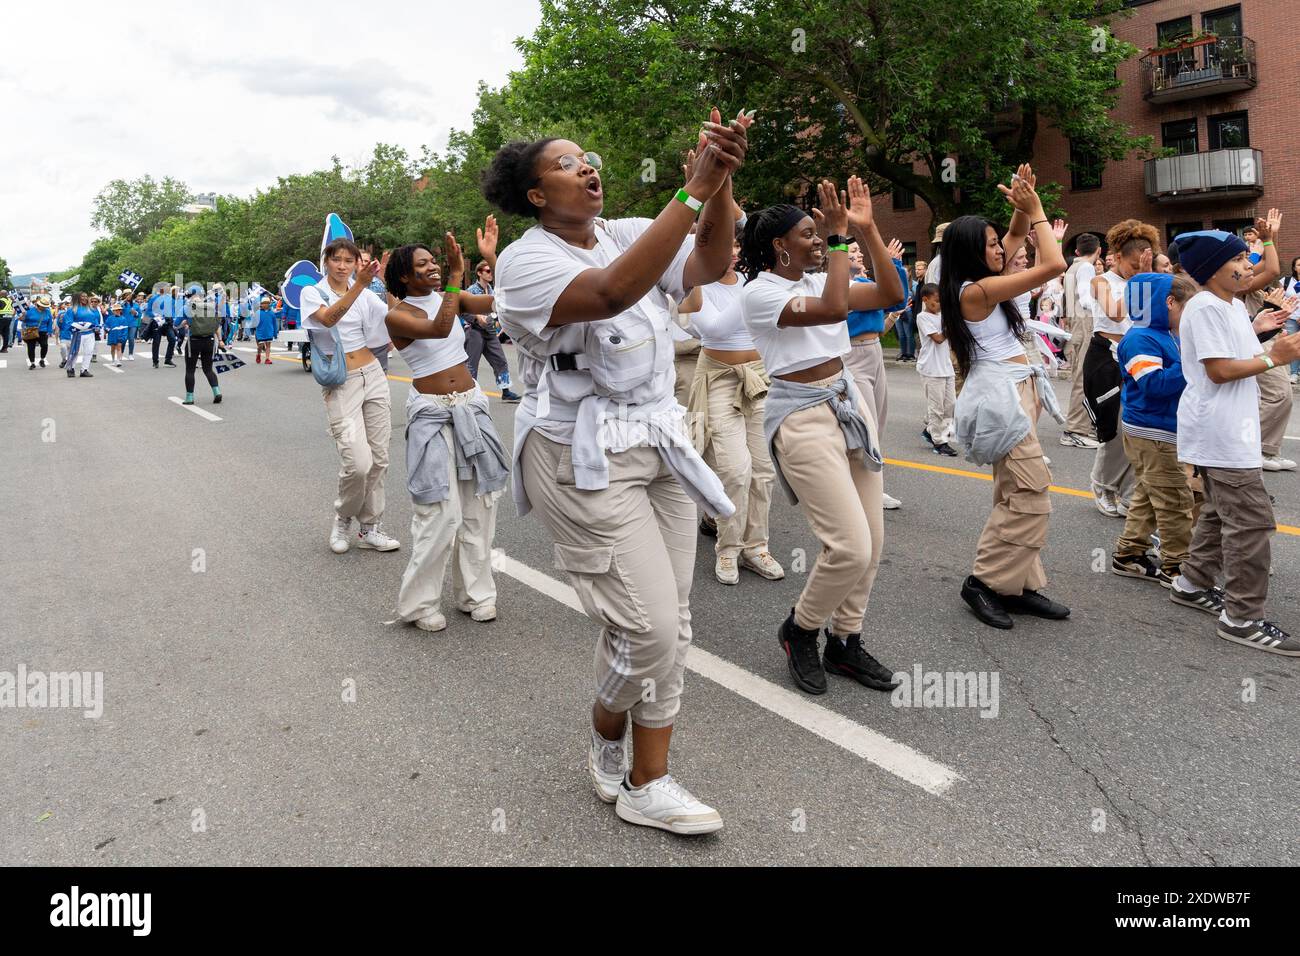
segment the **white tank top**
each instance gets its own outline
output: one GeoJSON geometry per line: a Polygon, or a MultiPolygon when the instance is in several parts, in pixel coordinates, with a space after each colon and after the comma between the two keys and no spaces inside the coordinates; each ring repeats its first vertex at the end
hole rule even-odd
{"type": "Polygon", "coordinates": [[[698,332],[703,347],[724,350],[737,351],[755,349],[753,338],[744,322],[740,306],[740,294],[743,284],[740,280],[732,285],[716,282],[702,287],[703,303],[701,309],[690,317],[691,323],[698,332]]]}
{"type": "MultiPolygon", "coordinates": [[[[1118,322],[1110,318],[1103,310],[1100,303],[1094,296],[1095,306],[1093,310],[1093,328],[1095,332],[1119,335],[1124,335],[1132,326],[1131,320],[1126,316],[1118,322]]],[[[1112,301],[1123,304],[1125,288],[1127,280],[1110,270],[1106,270],[1101,276],[1107,283],[1110,289],[1112,301]]]]}
{"type": "MultiPolygon", "coordinates": [[[[464,328],[458,318],[453,318],[451,330],[445,338],[422,338],[412,340],[411,344],[398,351],[410,369],[414,378],[422,378],[467,362],[464,328]]],[[[409,296],[401,301],[417,307],[424,311],[432,322],[441,307],[443,296],[435,292],[425,296],[409,296]]]]}
{"type": "MultiPolygon", "coordinates": [[[[998,304],[984,320],[976,322],[965,321],[975,341],[975,347],[971,356],[971,362],[1001,360],[1025,356],[1025,349],[1023,344],[1011,331],[1004,305],[998,304]]],[[[966,280],[961,287],[960,292],[973,283],[966,280]]]]}

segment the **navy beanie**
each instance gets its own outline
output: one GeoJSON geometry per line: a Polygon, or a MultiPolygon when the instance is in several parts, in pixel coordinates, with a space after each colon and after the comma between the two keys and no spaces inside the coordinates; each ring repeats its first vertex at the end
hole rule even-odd
{"type": "Polygon", "coordinates": [[[1245,241],[1234,234],[1219,230],[1205,230],[1180,234],[1175,240],[1178,251],[1178,259],[1183,269],[1199,284],[1204,284],[1227,262],[1241,253],[1249,251],[1245,241]]]}

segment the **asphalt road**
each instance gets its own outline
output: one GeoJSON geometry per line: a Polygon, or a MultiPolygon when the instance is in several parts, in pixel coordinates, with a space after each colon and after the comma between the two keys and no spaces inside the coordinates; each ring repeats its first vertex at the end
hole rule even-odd
{"type": "MultiPolygon", "coordinates": [[[[145,357],[115,373],[96,363],[92,380],[67,380],[57,368],[33,371],[12,351],[0,373],[0,486],[8,490],[8,544],[1,550],[0,670],[103,672],[103,716],[90,720],[74,709],[0,709],[0,862],[8,864],[1285,864],[1299,856],[1300,663],[1217,640],[1210,617],[1173,605],[1159,587],[1093,570],[1123,525],[1098,513],[1084,494],[1092,452],[1057,446],[1058,425],[1040,423],[1057,490],[1046,553],[1050,594],[1074,609],[1063,625],[1023,618],[1007,633],[980,626],[957,596],[992,497],[984,469],[931,454],[919,435],[923,400],[913,367],[891,366],[886,487],[904,506],[886,516],[885,556],[869,610],[866,647],[896,671],[977,672],[998,680],[997,708],[893,706],[890,696],[833,679],[830,693],[814,701],[792,692],[773,633],[804,583],[800,572],[770,583],[744,572],[737,588],[712,578],[712,539],[700,538],[692,602],[696,643],[673,748],[673,774],[724,815],[724,831],[694,840],[626,825],[594,797],[585,769],[594,627],[568,605],[544,527],[505,504],[498,531],[500,620],[483,626],[447,607],[450,627],[436,636],[389,622],[407,552],[331,554],[327,546],[337,462],[317,388],[291,357],[222,376],[226,398],[207,420],[167,400],[182,395],[180,368],[154,371],[145,357]]],[[[1299,630],[1300,476],[1265,473],[1283,531],[1275,536],[1270,613],[1299,630]]],[[[400,420],[407,384],[393,381],[394,433],[385,528],[410,543],[400,420]]],[[[817,546],[800,514],[779,498],[772,507],[772,551],[787,567],[817,546]]],[[[493,399],[496,422],[508,442],[514,409],[493,399]]]]}

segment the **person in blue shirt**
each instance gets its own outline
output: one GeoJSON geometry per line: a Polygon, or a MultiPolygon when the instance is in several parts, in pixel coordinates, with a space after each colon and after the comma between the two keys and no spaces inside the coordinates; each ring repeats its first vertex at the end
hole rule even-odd
{"type": "Polygon", "coordinates": [[[135,343],[139,333],[141,310],[133,291],[128,290],[123,293],[122,302],[123,314],[127,321],[128,330],[127,335],[127,340],[125,348],[127,361],[134,361],[134,353],[135,343]]]}
{"type": "MultiPolygon", "coordinates": [[[[851,345],[850,351],[841,357],[845,367],[852,373],[855,384],[875,413],[877,431],[883,444],[888,403],[888,387],[880,338],[892,323],[887,317],[887,313],[894,313],[907,308],[910,300],[908,275],[901,259],[903,246],[896,240],[891,240],[888,250],[893,265],[899,277],[904,291],[902,301],[886,309],[848,312],[847,324],[851,345]]],[[[862,268],[861,252],[853,242],[849,251],[851,269],[855,264],[859,270],[851,281],[872,283],[862,268]]],[[[901,506],[901,501],[884,492],[882,499],[884,510],[895,510],[901,506]]]]}
{"type": "Polygon", "coordinates": [[[115,302],[111,307],[109,316],[105,323],[107,338],[107,343],[110,349],[110,364],[117,368],[121,368],[121,357],[129,335],[129,315],[121,302],[115,302]]]}
{"type": "Polygon", "coordinates": [[[69,330],[69,350],[66,365],[67,376],[71,378],[77,375],[76,366],[81,365],[80,377],[94,377],[89,369],[95,348],[95,334],[102,324],[102,316],[99,310],[91,306],[91,301],[86,293],[79,293],[77,299],[77,304],[69,310],[67,319],[69,330]]]}
{"type": "Polygon", "coordinates": [[[170,288],[161,284],[149,299],[146,306],[146,317],[151,323],[152,352],[153,368],[159,368],[159,355],[161,340],[165,336],[168,344],[164,364],[170,367],[176,367],[173,361],[176,344],[176,336],[173,321],[175,299],[170,288]]]}
{"type": "Polygon", "coordinates": [[[34,300],[34,304],[23,313],[20,320],[23,330],[35,329],[37,334],[35,338],[28,338],[26,342],[30,369],[35,369],[37,365],[36,351],[38,344],[40,349],[39,366],[45,369],[49,335],[54,329],[54,318],[51,311],[49,298],[41,294],[34,300]]]}
{"type": "Polygon", "coordinates": [[[264,360],[268,366],[272,364],[271,350],[273,342],[278,332],[278,321],[277,314],[271,306],[271,301],[269,297],[264,296],[260,301],[258,310],[255,317],[255,332],[257,347],[256,363],[261,364],[264,360]]]}
{"type": "Polygon", "coordinates": [[[1121,371],[1121,434],[1124,450],[1135,471],[1135,488],[1111,563],[1111,573],[1148,580],[1169,587],[1187,558],[1193,533],[1194,496],[1177,455],[1177,423],[1179,402],[1187,383],[1183,375],[1178,334],[1183,307],[1199,290],[1188,276],[1140,272],[1129,279],[1124,290],[1127,313],[1134,323],[1117,344],[1117,356],[1121,371]],[[1158,532],[1160,543],[1159,563],[1147,555],[1153,532],[1158,532]]]}

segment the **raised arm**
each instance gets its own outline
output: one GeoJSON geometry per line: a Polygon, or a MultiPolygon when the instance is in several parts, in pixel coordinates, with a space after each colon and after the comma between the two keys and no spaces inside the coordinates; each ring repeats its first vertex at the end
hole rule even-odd
{"type": "MultiPolygon", "coordinates": [[[[778,327],[801,327],[832,324],[846,321],[849,309],[849,278],[847,249],[827,250],[827,277],[821,297],[794,296],[785,305],[778,319],[778,327]]],[[[816,232],[824,241],[830,234],[842,234],[848,227],[847,196],[837,193],[834,184],[828,180],[818,183],[819,207],[812,211],[816,232]]]]}
{"type": "Polygon", "coordinates": [[[1266,219],[1256,218],[1256,229],[1264,243],[1262,258],[1246,290],[1247,294],[1265,289],[1282,274],[1275,242],[1280,228],[1282,214],[1277,208],[1271,208],[1266,219]]]}
{"type": "MultiPolygon", "coordinates": [[[[688,205],[675,198],[670,200],[651,225],[627,250],[606,267],[586,270],[575,277],[560,295],[551,312],[548,327],[608,319],[627,310],[657,284],[678,253],[696,215],[688,205]]],[[[695,163],[694,174],[685,188],[689,196],[708,204],[729,176],[743,164],[747,143],[744,126],[734,120],[727,127],[715,122],[706,123],[702,135],[704,142],[695,163]]],[[[724,273],[730,254],[730,242],[723,243],[715,236],[711,241],[720,250],[700,260],[686,274],[687,285],[717,280],[724,273]],[[715,253],[723,265],[714,272],[711,262],[715,253]]]]}
{"type": "Polygon", "coordinates": [[[499,230],[494,215],[488,215],[482,228],[476,229],[476,243],[481,258],[489,264],[495,274],[497,259],[496,253],[498,242],[499,230]]]}

